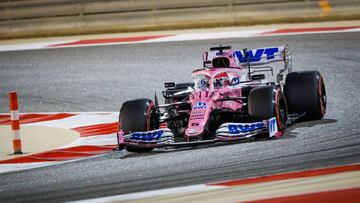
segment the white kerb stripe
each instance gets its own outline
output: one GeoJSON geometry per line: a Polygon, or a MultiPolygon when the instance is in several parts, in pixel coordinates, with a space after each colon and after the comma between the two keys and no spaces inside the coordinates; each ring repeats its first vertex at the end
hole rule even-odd
{"type": "Polygon", "coordinates": [[[11,120],[19,120],[19,111],[17,110],[11,110],[10,115],[11,113],[11,120]]]}
{"type": "Polygon", "coordinates": [[[14,140],[15,139],[21,139],[20,135],[20,131],[18,130],[13,130],[12,132],[14,140]]]}
{"type": "Polygon", "coordinates": [[[227,188],[227,186],[211,186],[204,184],[198,184],[200,185],[196,185],[180,187],[164,189],[149,191],[132,193],[128,194],[118,195],[99,198],[76,201],[72,202],[75,203],[107,203],[119,201],[126,201],[137,200],[154,197],[164,195],[176,194],[185,193],[183,194],[197,192],[215,190],[220,189],[227,188]]]}

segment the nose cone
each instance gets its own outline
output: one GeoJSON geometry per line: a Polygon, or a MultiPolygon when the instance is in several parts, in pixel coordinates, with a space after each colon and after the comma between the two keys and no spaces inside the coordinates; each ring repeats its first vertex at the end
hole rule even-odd
{"type": "Polygon", "coordinates": [[[199,136],[203,133],[204,129],[202,127],[198,126],[192,126],[194,127],[190,127],[186,129],[185,134],[188,137],[194,137],[199,136]]]}

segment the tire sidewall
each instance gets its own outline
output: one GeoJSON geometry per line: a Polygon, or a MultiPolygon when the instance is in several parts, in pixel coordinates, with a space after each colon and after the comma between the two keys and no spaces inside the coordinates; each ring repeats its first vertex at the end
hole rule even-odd
{"type": "Polygon", "coordinates": [[[286,100],[280,88],[274,88],[276,92],[275,93],[275,103],[274,108],[275,116],[277,121],[278,129],[281,131],[285,130],[287,123],[287,114],[288,116],[287,105],[286,100]],[[284,111],[285,115],[283,116],[281,111],[284,111]]]}

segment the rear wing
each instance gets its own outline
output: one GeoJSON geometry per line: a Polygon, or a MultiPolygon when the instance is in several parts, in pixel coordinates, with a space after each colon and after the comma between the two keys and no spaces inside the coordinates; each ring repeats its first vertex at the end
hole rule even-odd
{"type": "MultiPolygon", "coordinates": [[[[289,46],[285,45],[286,46],[272,47],[267,47],[254,49],[250,50],[246,49],[240,50],[235,50],[225,51],[225,55],[233,56],[234,64],[238,67],[242,67],[246,66],[248,68],[253,66],[257,66],[264,65],[275,62],[279,62],[284,61],[284,69],[291,69],[292,62],[291,59],[291,52],[289,46]]],[[[217,49],[210,49],[210,52],[205,52],[203,56],[204,68],[211,68],[211,60],[223,54],[223,50],[227,49],[231,49],[231,47],[219,47],[224,49],[220,51],[217,49]]]]}
{"type": "Polygon", "coordinates": [[[292,57],[290,49],[288,45],[276,47],[267,47],[254,49],[250,50],[246,49],[240,50],[231,50],[231,47],[227,46],[214,47],[210,49],[210,52],[205,52],[203,56],[203,60],[204,68],[207,69],[212,68],[212,63],[213,59],[221,59],[218,61],[223,61],[227,58],[228,62],[223,64],[230,66],[227,68],[240,68],[247,71],[247,77],[249,81],[258,80],[262,80],[266,78],[275,76],[272,81],[276,81],[282,88],[285,82],[285,79],[288,73],[292,72],[292,57]],[[276,70],[274,73],[274,66],[275,64],[276,70]]]}

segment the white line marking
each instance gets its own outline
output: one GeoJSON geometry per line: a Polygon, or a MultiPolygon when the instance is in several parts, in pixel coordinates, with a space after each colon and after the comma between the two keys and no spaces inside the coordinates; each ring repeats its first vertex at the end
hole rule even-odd
{"type": "Polygon", "coordinates": [[[93,114],[89,116],[89,114],[81,114],[61,119],[34,123],[25,124],[23,125],[32,126],[37,126],[54,127],[66,129],[70,129],[74,128],[87,126],[100,124],[104,124],[113,123],[118,121],[118,113],[110,113],[108,114],[93,114]]]}
{"type": "Polygon", "coordinates": [[[315,34],[319,34],[336,33],[341,33],[356,32],[360,32],[360,28],[354,28],[350,29],[338,30],[318,31],[308,31],[298,32],[280,33],[263,33],[259,35],[255,36],[257,37],[272,36],[281,36],[298,35],[315,34]]]}
{"type": "Polygon", "coordinates": [[[203,33],[198,33],[180,34],[172,36],[154,39],[145,40],[144,42],[153,42],[151,43],[158,42],[163,42],[180,41],[201,40],[217,39],[228,38],[248,38],[253,37],[262,33],[274,31],[274,29],[266,29],[262,30],[257,30],[237,31],[223,32],[203,33]]]}
{"type": "Polygon", "coordinates": [[[0,52],[9,51],[16,51],[27,50],[31,50],[42,49],[53,44],[60,44],[73,42],[78,40],[73,40],[71,41],[58,41],[46,42],[28,43],[20,44],[4,45],[0,45],[0,52]]]}
{"type": "Polygon", "coordinates": [[[71,143],[68,144],[64,146],[57,148],[58,149],[74,147],[81,146],[99,146],[112,145],[116,145],[117,143],[116,133],[111,134],[102,135],[83,137],[79,138],[71,143]]]}

